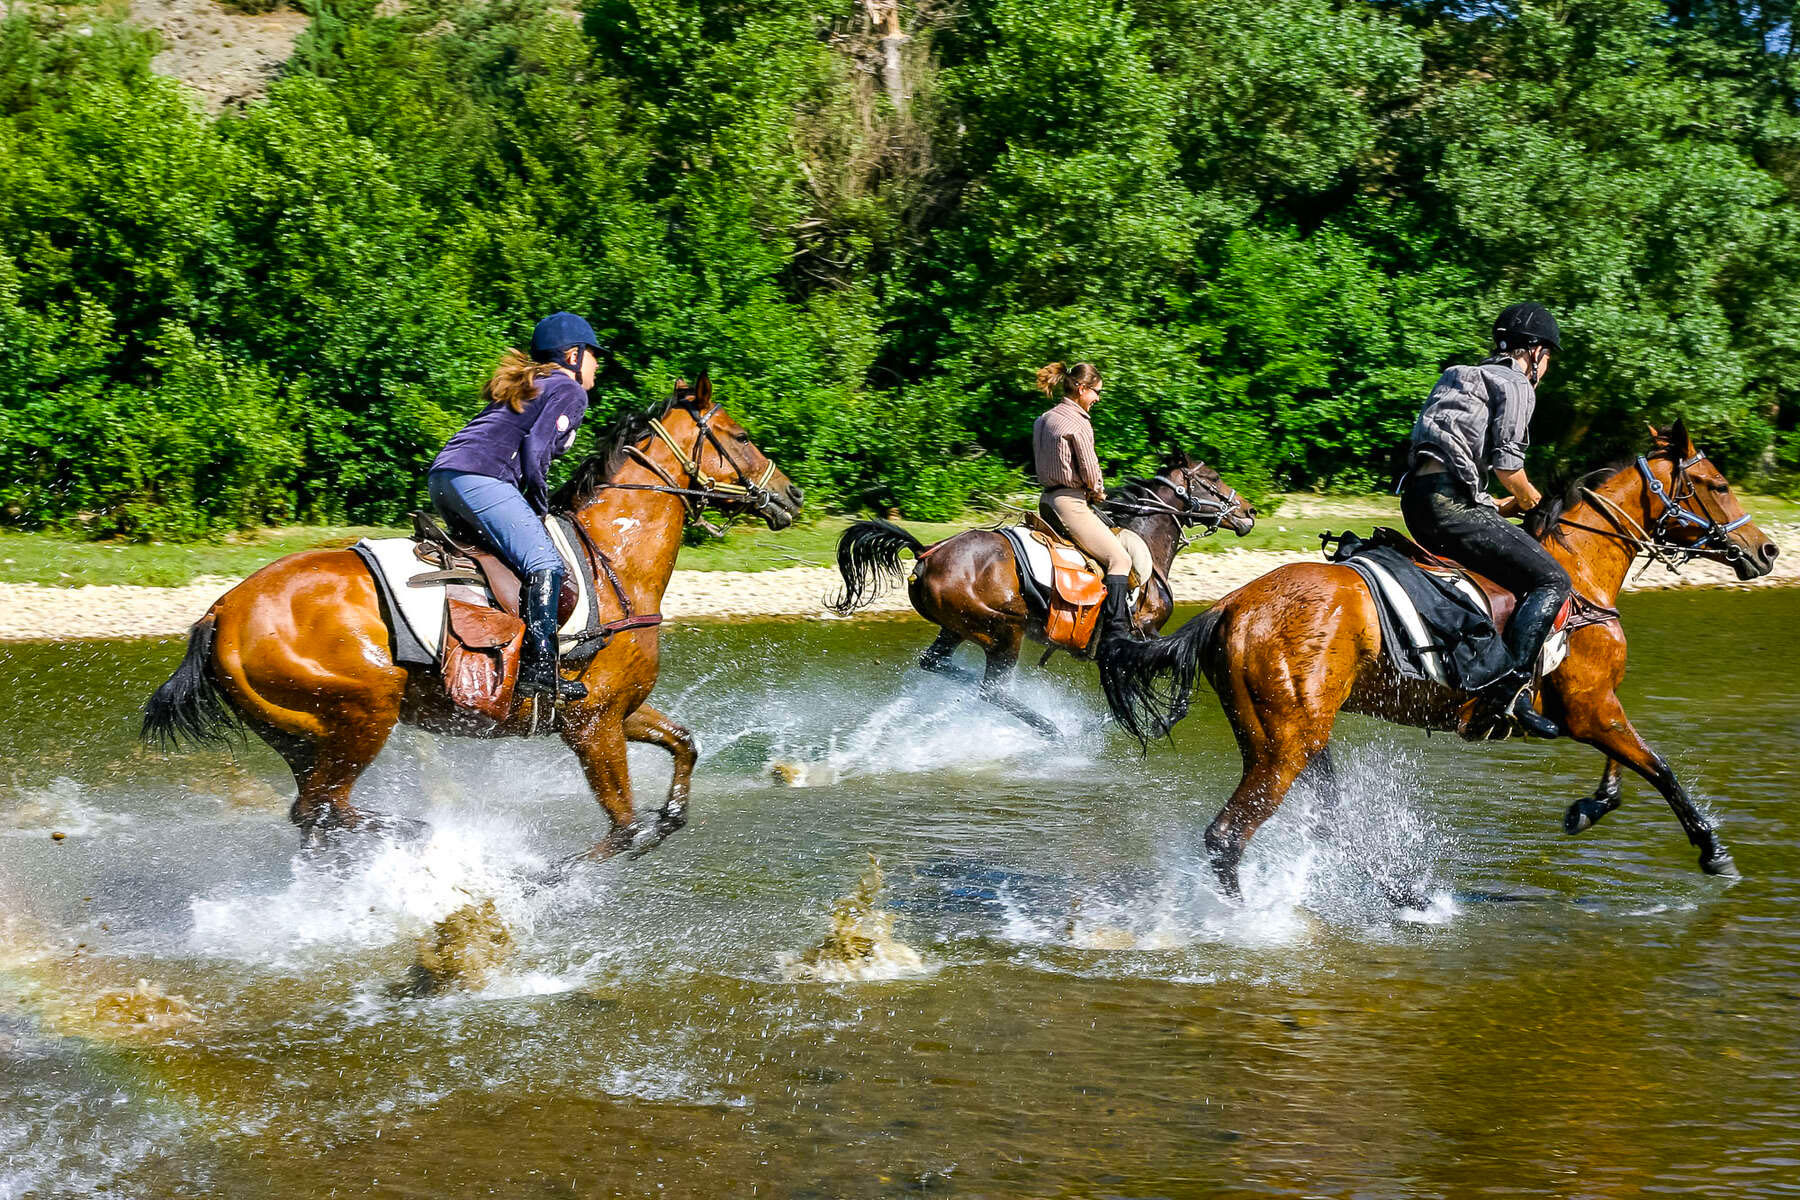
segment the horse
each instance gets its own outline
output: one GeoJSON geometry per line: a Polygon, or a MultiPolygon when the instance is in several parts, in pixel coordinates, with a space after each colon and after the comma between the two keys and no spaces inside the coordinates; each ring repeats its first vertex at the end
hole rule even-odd
{"type": "MultiPolygon", "coordinates": [[[[986,655],[979,695],[1045,735],[1057,736],[1058,728],[1008,693],[1024,638],[1047,644],[1043,619],[1032,614],[1024,598],[1015,554],[1007,537],[993,530],[967,530],[928,547],[904,529],[880,520],[852,524],[840,537],[837,558],[844,591],[829,607],[845,616],[869,604],[883,578],[899,584],[906,578],[898,554],[909,550],[917,562],[907,590],[914,609],[941,631],[919,659],[922,669],[969,680],[950,660],[963,641],[974,642],[986,655]]],[[[1175,555],[1196,539],[1187,531],[1198,526],[1207,537],[1226,524],[1240,537],[1255,527],[1255,509],[1203,462],[1178,451],[1157,476],[1127,482],[1099,505],[1123,528],[1140,536],[1151,554],[1153,579],[1145,580],[1132,615],[1135,628],[1146,634],[1159,630],[1174,610],[1168,571],[1175,555]]]]}
{"type": "MultiPolygon", "coordinates": [[[[1243,758],[1242,780],[1204,835],[1210,863],[1226,896],[1240,897],[1238,866],[1247,843],[1304,774],[1318,784],[1326,811],[1335,803],[1336,787],[1328,746],[1336,714],[1346,710],[1429,730],[1455,730],[1469,695],[1433,682],[1403,680],[1385,661],[1375,600],[1361,577],[1347,566],[1318,563],[1285,565],[1239,588],[1165,639],[1103,646],[1099,661],[1102,685],[1113,713],[1145,749],[1184,716],[1198,675],[1203,673],[1222,704],[1243,758]]],[[[1637,459],[1584,475],[1563,495],[1534,509],[1529,528],[1570,575],[1576,591],[1567,658],[1543,680],[1538,704],[1576,739],[1599,750],[1607,760],[1596,792],[1571,803],[1563,819],[1566,833],[1580,833],[1620,805],[1621,773],[1627,766],[1653,785],[1672,809],[1707,874],[1733,876],[1738,870],[1709,819],[1698,810],[1667,761],[1635,732],[1616,694],[1626,666],[1626,640],[1614,605],[1628,570],[1642,553],[1673,565],[1697,557],[1730,564],[1741,581],[1772,571],[1778,549],[1743,511],[1724,476],[1695,448],[1682,421],[1663,431],[1652,428],[1653,446],[1637,459]]],[[[1390,898],[1410,906],[1412,898],[1389,893],[1390,898]]]]}
{"type": "MultiPolygon", "coordinates": [[[[359,809],[351,803],[352,787],[401,722],[452,735],[474,732],[449,701],[438,670],[396,666],[376,583],[361,559],[349,549],[301,551],[271,563],[227,591],[191,630],[184,661],[146,704],[142,736],[173,748],[176,743],[225,744],[245,728],[261,736],[291,767],[298,792],[289,814],[308,847],[319,847],[344,830],[416,836],[424,826],[359,809]]],[[[585,459],[552,499],[553,509],[570,514],[635,614],[658,614],[688,522],[708,512],[759,514],[772,531],[791,526],[805,496],[713,399],[705,378],[649,411],[628,413],[605,437],[606,449],[585,459]]],[[[659,676],[659,630],[647,621],[617,633],[578,670],[589,696],[557,707],[553,723],[578,760],[612,827],[583,857],[603,859],[625,849],[639,856],[685,825],[696,746],[692,734],[646,702],[659,676]],[[655,744],[672,755],[674,770],[666,801],[651,821],[638,821],[627,771],[627,742],[655,744]]],[[[482,736],[523,736],[546,723],[528,699],[482,736]]]]}

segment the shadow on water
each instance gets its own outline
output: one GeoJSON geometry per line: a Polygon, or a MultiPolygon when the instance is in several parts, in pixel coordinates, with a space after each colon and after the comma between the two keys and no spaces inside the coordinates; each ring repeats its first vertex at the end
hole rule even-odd
{"type": "MultiPolygon", "coordinates": [[[[645,860],[584,868],[544,887],[544,867],[595,838],[603,822],[568,754],[552,743],[448,743],[402,731],[361,785],[376,806],[431,822],[423,842],[377,845],[350,864],[298,854],[281,764],[262,747],[166,757],[135,745],[136,708],[178,657],[174,642],[1,647],[0,676],[16,698],[0,728],[0,1196],[397,1194],[636,1195],[1466,1195],[1495,1186],[1537,1195],[1629,1195],[1655,1187],[1731,1196],[1785,1194],[1799,1170],[1800,870],[1792,853],[1800,722],[1783,661],[1800,595],[1762,592],[1632,598],[1633,717],[1720,816],[1747,878],[1734,888],[1698,876],[1671,817],[1645,785],[1627,784],[1627,806],[1577,841],[1557,832],[1562,808],[1598,779],[1598,758],[1576,745],[1480,747],[1352,720],[1340,729],[1345,807],[1328,823],[1302,791],[1259,834],[1245,865],[1246,903],[1226,904],[1213,889],[1198,836],[1237,778],[1237,756],[1215,706],[1203,698],[1175,740],[1143,757],[1105,727],[1089,678],[1077,664],[1024,673],[1023,691],[1066,735],[1051,742],[953,687],[910,670],[926,634],[915,622],[709,626],[669,630],[658,704],[694,728],[704,750],[692,826],[645,860]],[[1430,905],[1396,912],[1371,874],[1416,882],[1430,905]],[[451,986],[403,988],[430,960],[451,986]],[[1705,661],[1705,692],[1678,673],[1705,661]],[[792,978],[806,961],[850,966],[792,978]]],[[[669,777],[666,758],[633,750],[639,804],[654,804],[669,777]]]]}

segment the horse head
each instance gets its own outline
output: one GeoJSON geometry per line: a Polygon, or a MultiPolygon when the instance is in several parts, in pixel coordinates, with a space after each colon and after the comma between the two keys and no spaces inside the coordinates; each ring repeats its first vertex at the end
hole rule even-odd
{"type": "Polygon", "coordinates": [[[663,441],[675,452],[680,469],[689,477],[686,486],[695,493],[695,509],[710,508],[732,515],[748,512],[761,516],[772,531],[790,527],[803,505],[804,493],[751,439],[750,435],[714,398],[710,378],[704,374],[692,386],[680,380],[668,407],[659,424],[663,441]]]}
{"type": "Polygon", "coordinates": [[[1681,556],[1706,558],[1730,564],[1740,580],[1751,580],[1771,573],[1779,549],[1744,511],[1723,474],[1694,445],[1683,420],[1663,430],[1652,426],[1652,448],[1625,471],[1635,470],[1643,505],[1643,528],[1653,545],[1681,556]]]}
{"type": "Polygon", "coordinates": [[[1190,523],[1205,523],[1215,529],[1222,525],[1229,528],[1241,538],[1254,528],[1256,515],[1253,505],[1225,482],[1217,471],[1192,454],[1175,450],[1166,462],[1160,476],[1171,484],[1176,492],[1175,503],[1185,500],[1188,512],[1198,519],[1190,523]]]}

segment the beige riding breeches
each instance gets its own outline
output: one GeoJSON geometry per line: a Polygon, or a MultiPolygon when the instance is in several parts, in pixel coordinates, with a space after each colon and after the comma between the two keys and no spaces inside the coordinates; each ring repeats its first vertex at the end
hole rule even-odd
{"type": "Polygon", "coordinates": [[[1040,511],[1046,518],[1061,524],[1077,546],[1100,562],[1105,574],[1127,576],[1136,568],[1142,582],[1151,576],[1150,556],[1142,539],[1128,533],[1116,534],[1090,508],[1083,492],[1073,488],[1045,490],[1040,499],[1040,511]],[[1134,542],[1137,554],[1127,545],[1134,542]]]}

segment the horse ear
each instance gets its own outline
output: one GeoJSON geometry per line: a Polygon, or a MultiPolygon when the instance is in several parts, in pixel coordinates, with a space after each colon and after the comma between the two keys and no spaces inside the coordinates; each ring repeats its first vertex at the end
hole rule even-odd
{"type": "Polygon", "coordinates": [[[694,396],[698,406],[703,409],[709,406],[712,402],[712,386],[709,374],[703,372],[696,382],[694,389],[694,396]]]}
{"type": "Polygon", "coordinates": [[[1678,419],[1674,425],[1666,432],[1670,445],[1683,457],[1691,457],[1695,449],[1685,423],[1685,419],[1678,419]]]}

